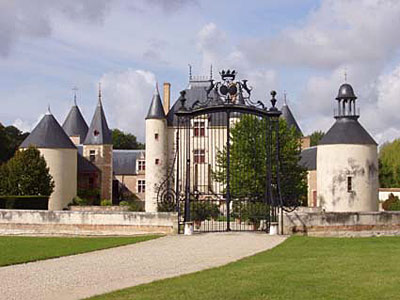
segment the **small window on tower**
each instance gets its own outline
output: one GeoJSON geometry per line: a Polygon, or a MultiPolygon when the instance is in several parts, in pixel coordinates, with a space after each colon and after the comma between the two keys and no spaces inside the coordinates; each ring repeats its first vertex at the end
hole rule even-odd
{"type": "Polygon", "coordinates": [[[155,164],[158,165],[159,165],[160,161],[159,159],[155,159],[155,164]]]}
{"type": "Polygon", "coordinates": [[[157,140],[159,139],[159,134],[157,133],[156,132],[154,136],[156,141],[157,140]]]}
{"type": "Polygon", "coordinates": [[[95,160],[95,150],[90,150],[89,157],[91,162],[94,162],[95,160]]]}
{"type": "Polygon", "coordinates": [[[353,177],[349,176],[347,178],[347,191],[349,192],[353,192],[352,182],[352,178],[353,177]]]}

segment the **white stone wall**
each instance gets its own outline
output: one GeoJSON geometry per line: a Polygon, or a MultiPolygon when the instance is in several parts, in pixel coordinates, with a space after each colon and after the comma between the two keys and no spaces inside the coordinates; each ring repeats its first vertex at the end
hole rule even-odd
{"type": "Polygon", "coordinates": [[[40,153],[43,155],[49,168],[49,171],[52,176],[55,183],[55,188],[49,199],[49,210],[61,210],[67,206],[77,194],[77,149],[61,149],[39,148],[40,153]]]}
{"type": "Polygon", "coordinates": [[[109,212],[79,211],[50,211],[28,210],[0,210],[0,234],[27,234],[62,235],[66,234],[77,235],[131,235],[153,233],[166,233],[168,234],[177,232],[177,213],[154,213],[132,212],[109,212]]]}
{"type": "Polygon", "coordinates": [[[145,178],[146,182],[145,205],[146,212],[157,212],[157,196],[158,186],[166,179],[168,164],[168,157],[167,153],[168,149],[168,144],[167,125],[165,119],[148,119],[146,122],[146,172],[145,178]],[[155,138],[155,134],[158,134],[158,139],[155,138]],[[159,159],[158,164],[156,164],[156,159],[159,159]]]}
{"type": "Polygon", "coordinates": [[[319,205],[327,211],[332,212],[378,211],[378,170],[377,147],[374,145],[359,145],[337,144],[334,145],[322,145],[318,146],[317,157],[317,194],[319,205]],[[347,180],[348,176],[352,176],[352,191],[348,193],[347,184],[347,180]]]}

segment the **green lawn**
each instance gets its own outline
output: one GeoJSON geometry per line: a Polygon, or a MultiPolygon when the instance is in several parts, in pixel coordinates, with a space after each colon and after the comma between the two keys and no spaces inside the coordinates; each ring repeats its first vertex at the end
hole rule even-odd
{"type": "Polygon", "coordinates": [[[150,235],[146,236],[122,237],[18,237],[0,236],[0,266],[3,266],[33,261],[64,256],[76,254],[135,243],[161,237],[158,235],[150,235]]]}
{"type": "Polygon", "coordinates": [[[96,299],[202,299],[313,299],[400,299],[400,237],[360,238],[326,238],[292,237],[282,244],[273,249],[222,267],[126,289],[92,298],[96,299]]]}

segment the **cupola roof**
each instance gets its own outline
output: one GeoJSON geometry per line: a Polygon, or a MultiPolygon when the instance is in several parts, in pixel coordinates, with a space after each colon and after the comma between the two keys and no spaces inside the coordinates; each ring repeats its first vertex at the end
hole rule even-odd
{"type": "Polygon", "coordinates": [[[31,145],[40,148],[48,148],[71,149],[76,149],[75,145],[72,142],[55,118],[49,111],[41,120],[28,136],[22,143],[19,148],[26,148],[31,145]]]}
{"type": "Polygon", "coordinates": [[[154,92],[152,100],[146,119],[163,119],[166,117],[165,114],[158,88],[158,85],[157,85],[154,92]]]}
{"type": "Polygon", "coordinates": [[[373,145],[378,145],[375,141],[371,136],[362,126],[358,121],[356,117],[346,117],[344,118],[337,118],[333,126],[331,127],[318,144],[318,145],[337,144],[350,144],[373,145]]]}
{"type": "Polygon", "coordinates": [[[341,85],[338,92],[338,96],[336,98],[337,100],[344,99],[357,99],[357,98],[354,92],[353,88],[350,84],[346,83],[345,83],[341,85]]]}

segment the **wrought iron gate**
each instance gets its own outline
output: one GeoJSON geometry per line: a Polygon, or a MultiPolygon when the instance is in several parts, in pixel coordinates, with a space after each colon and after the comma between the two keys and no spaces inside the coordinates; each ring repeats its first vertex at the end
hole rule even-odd
{"type": "Polygon", "coordinates": [[[181,92],[179,108],[175,111],[174,142],[175,155],[166,179],[159,187],[158,198],[158,206],[161,211],[177,211],[179,218],[179,233],[183,232],[184,222],[194,222],[194,231],[269,231],[271,222],[277,222],[277,211],[282,205],[280,194],[279,149],[279,117],[281,113],[276,107],[276,92],[272,91],[271,107],[266,107],[261,101],[255,102],[250,98],[251,90],[247,85],[247,80],[235,81],[236,71],[221,71],[222,82],[211,82],[206,92],[206,100],[199,99],[191,103],[187,103],[185,90],[181,92]]]}

